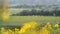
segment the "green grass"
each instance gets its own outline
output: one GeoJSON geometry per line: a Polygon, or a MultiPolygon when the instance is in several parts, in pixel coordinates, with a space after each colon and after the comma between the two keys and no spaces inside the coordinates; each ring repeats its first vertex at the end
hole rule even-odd
{"type": "MultiPolygon", "coordinates": [[[[5,22],[1,22],[0,26],[1,25],[7,26],[11,25],[9,26],[15,25],[22,26],[22,24],[27,23],[34,21],[38,23],[38,25],[50,22],[51,23],[53,24],[52,26],[53,27],[55,25],[54,24],[58,23],[60,23],[60,17],[58,16],[10,16],[10,17],[9,21],[5,22]]],[[[50,34],[53,34],[54,31],[56,34],[60,34],[60,31],[58,31],[53,28],[52,31],[51,29],[50,34]]],[[[40,27],[40,26],[39,25],[39,27],[40,27]]]]}
{"type": "Polygon", "coordinates": [[[53,16],[10,16],[10,18],[8,22],[2,22],[1,25],[21,25],[25,23],[34,21],[38,23],[39,24],[50,22],[51,23],[54,25],[56,23],[60,23],[60,17],[58,16],[59,17],[53,16]]]}

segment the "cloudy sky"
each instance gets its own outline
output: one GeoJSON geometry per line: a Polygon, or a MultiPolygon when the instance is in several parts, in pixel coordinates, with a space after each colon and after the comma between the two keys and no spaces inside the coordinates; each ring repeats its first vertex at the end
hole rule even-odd
{"type": "Polygon", "coordinates": [[[14,5],[23,4],[47,4],[45,5],[51,4],[55,4],[60,5],[60,0],[8,0],[9,5],[14,6],[14,5]]]}

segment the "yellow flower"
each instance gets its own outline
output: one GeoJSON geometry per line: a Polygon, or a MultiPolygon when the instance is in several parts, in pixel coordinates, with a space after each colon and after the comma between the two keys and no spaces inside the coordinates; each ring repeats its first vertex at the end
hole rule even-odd
{"type": "Polygon", "coordinates": [[[9,29],[8,30],[9,34],[14,34],[14,31],[13,31],[9,29]]]}
{"type": "Polygon", "coordinates": [[[59,24],[55,24],[55,27],[59,27],[59,24]]]}
{"type": "Polygon", "coordinates": [[[5,32],[3,33],[5,34],[9,34],[9,32],[7,31],[5,32]]]}
{"type": "Polygon", "coordinates": [[[40,34],[50,34],[50,31],[43,27],[40,31],[40,34]]]}
{"type": "Polygon", "coordinates": [[[49,22],[43,27],[42,28],[40,31],[40,34],[50,34],[50,29],[52,29],[51,24],[49,22]]]}
{"type": "Polygon", "coordinates": [[[19,33],[19,29],[15,28],[15,34],[18,34],[19,33]]]}
{"type": "Polygon", "coordinates": [[[59,24],[55,24],[55,27],[58,29],[56,30],[60,30],[59,24]]]}
{"type": "Polygon", "coordinates": [[[46,25],[47,29],[52,29],[52,27],[49,21],[46,25]]]}
{"type": "Polygon", "coordinates": [[[37,26],[37,23],[35,22],[28,22],[30,23],[25,23],[19,32],[22,33],[26,32],[27,30],[31,29],[35,30],[37,26]]]}
{"type": "Polygon", "coordinates": [[[4,30],[6,29],[2,27],[1,30],[1,34],[4,34],[6,30],[4,30]]]}

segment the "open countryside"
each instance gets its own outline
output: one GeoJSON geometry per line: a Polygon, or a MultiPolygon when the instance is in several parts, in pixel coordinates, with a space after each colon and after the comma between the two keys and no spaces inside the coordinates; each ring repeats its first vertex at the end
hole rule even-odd
{"type": "MultiPolygon", "coordinates": [[[[58,1],[60,2],[59,0],[56,1],[56,0],[54,0],[50,2],[50,1],[48,1],[46,0],[46,1],[45,0],[35,0],[35,1],[34,0],[29,0],[30,1],[26,0],[26,1],[25,0],[22,1],[22,0],[13,0],[13,1],[12,0],[8,0],[8,1],[10,5],[7,5],[6,1],[7,2],[7,0],[4,0],[4,3],[2,8],[2,2],[0,2],[1,3],[1,5],[0,5],[0,34],[60,34],[60,8],[59,5],[58,5],[59,3],[57,3],[58,1]],[[45,4],[49,2],[49,3],[53,3],[50,5],[45,4]],[[23,1],[25,1],[24,3],[23,1]],[[42,5],[40,3],[42,3],[42,5]],[[21,3],[22,5],[20,5],[21,3]],[[42,1],[40,2],[40,1],[42,1]],[[44,2],[45,1],[45,2],[44,2]],[[55,4],[56,3],[56,4],[55,4]],[[8,8],[7,8],[8,7],[8,8]]],[[[1,1],[1,0],[0,0],[1,1]]]]}

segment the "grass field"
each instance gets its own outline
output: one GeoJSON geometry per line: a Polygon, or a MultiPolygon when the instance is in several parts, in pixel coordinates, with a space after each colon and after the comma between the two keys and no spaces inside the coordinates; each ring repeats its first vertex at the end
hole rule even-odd
{"type": "Polygon", "coordinates": [[[53,24],[58,23],[60,23],[60,17],[58,16],[10,16],[10,17],[9,21],[5,23],[6,22],[1,23],[1,25],[20,25],[21,24],[22,26],[23,23],[32,22],[33,22],[33,21],[38,23],[39,24],[45,23],[49,22],[53,24]]]}
{"type": "Polygon", "coordinates": [[[3,26],[13,26],[14,25],[14,26],[22,26],[21,28],[17,29],[18,28],[10,29],[11,27],[9,29],[6,29],[6,28],[1,28],[1,31],[0,32],[2,34],[3,33],[3,34],[60,34],[60,28],[59,28],[60,26],[57,25],[60,24],[60,16],[10,16],[10,18],[9,21],[6,22],[1,22],[0,26],[4,25],[3,26]],[[57,24],[55,28],[55,24],[57,24]],[[44,26],[43,24],[45,24],[44,26]],[[24,24],[25,23],[25,24],[24,24]],[[23,26],[22,25],[23,25],[23,26]],[[55,29],[56,28],[56,29],[55,29]]]}

